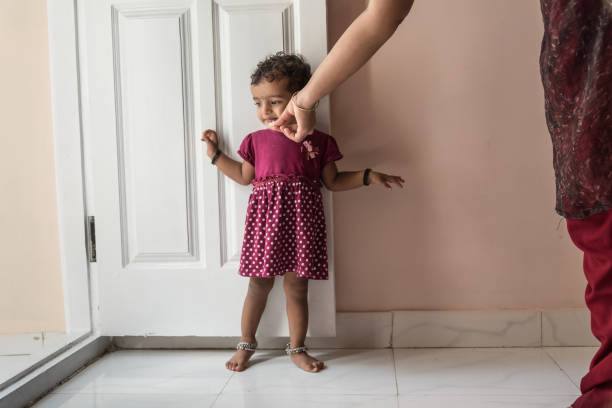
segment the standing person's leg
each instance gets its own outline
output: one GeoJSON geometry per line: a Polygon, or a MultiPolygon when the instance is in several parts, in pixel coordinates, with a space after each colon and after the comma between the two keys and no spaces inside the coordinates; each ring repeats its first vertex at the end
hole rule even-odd
{"type": "Polygon", "coordinates": [[[581,385],[582,396],[573,404],[573,408],[612,408],[612,210],[590,216],[584,219],[567,219],[568,231],[572,240],[584,253],[583,267],[587,282],[587,286],[585,295],[586,303],[591,313],[591,325],[593,334],[601,342],[601,346],[592,360],[589,371],[582,380],[581,385]]]}
{"type": "MultiPolygon", "coordinates": [[[[241,322],[241,334],[242,332],[241,342],[256,343],[255,334],[266,305],[268,295],[274,284],[276,278],[250,278],[247,294],[243,306],[241,322]]],[[[226,363],[226,367],[233,371],[243,371],[248,360],[253,355],[254,351],[244,350],[238,350],[226,363]]]]}
{"type": "MultiPolygon", "coordinates": [[[[287,305],[287,311],[290,333],[290,348],[295,348],[304,346],[308,325],[308,278],[298,278],[294,272],[287,272],[284,277],[284,290],[286,295],[287,305]]],[[[324,368],[324,363],[310,356],[305,352],[291,354],[291,358],[296,365],[306,371],[313,372],[317,372],[324,368]]]]}

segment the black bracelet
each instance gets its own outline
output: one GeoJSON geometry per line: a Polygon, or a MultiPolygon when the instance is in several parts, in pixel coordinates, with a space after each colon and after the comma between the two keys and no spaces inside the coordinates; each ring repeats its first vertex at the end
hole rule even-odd
{"type": "Polygon", "coordinates": [[[211,161],[211,165],[212,164],[214,165],[217,160],[220,156],[222,152],[221,153],[221,149],[218,148],[216,152],[211,161]]]}
{"type": "Polygon", "coordinates": [[[367,186],[368,184],[369,186],[368,177],[368,176],[371,170],[370,168],[366,168],[364,172],[363,180],[363,184],[367,186]]]}

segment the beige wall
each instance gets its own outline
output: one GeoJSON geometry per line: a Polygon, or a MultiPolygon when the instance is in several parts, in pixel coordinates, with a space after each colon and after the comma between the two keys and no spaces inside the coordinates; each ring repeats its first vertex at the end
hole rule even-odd
{"type": "Polygon", "coordinates": [[[49,62],[46,5],[45,0],[2,0],[0,5],[0,129],[2,144],[0,163],[0,189],[2,196],[0,215],[0,334],[42,331],[63,331],[65,327],[60,269],[50,97],[49,62]]]}
{"type": "MultiPolygon", "coordinates": [[[[550,137],[546,128],[538,61],[543,26],[538,1],[493,0],[417,0],[412,12],[393,37],[365,67],[332,94],[332,130],[345,157],[338,164],[342,170],[368,167],[403,176],[407,183],[403,190],[389,192],[375,186],[334,195],[337,307],[339,311],[376,311],[406,309],[468,309],[584,307],[582,296],[586,282],[581,269],[581,255],[569,240],[564,220],[554,212],[554,178],[550,137]]],[[[365,0],[327,0],[330,48],[353,18],[365,7],[365,0]]]]}

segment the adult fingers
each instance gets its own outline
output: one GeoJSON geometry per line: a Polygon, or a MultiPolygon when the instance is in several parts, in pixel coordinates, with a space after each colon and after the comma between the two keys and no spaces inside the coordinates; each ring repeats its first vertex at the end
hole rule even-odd
{"type": "Polygon", "coordinates": [[[292,140],[296,141],[295,137],[296,133],[289,127],[284,126],[280,128],[281,132],[288,138],[292,140]]]}
{"type": "Polygon", "coordinates": [[[309,135],[313,133],[316,123],[316,114],[314,111],[310,112],[298,111],[295,115],[297,126],[296,136],[299,137],[300,141],[304,139],[309,135]]]}
{"type": "Polygon", "coordinates": [[[283,126],[287,126],[296,120],[293,112],[288,109],[292,102],[290,102],[280,116],[273,124],[275,127],[282,128],[283,126]]]}
{"type": "Polygon", "coordinates": [[[294,135],[294,140],[299,143],[300,142],[301,142],[310,134],[312,134],[312,131],[309,133],[304,132],[304,131],[299,125],[298,128],[294,135]]]}

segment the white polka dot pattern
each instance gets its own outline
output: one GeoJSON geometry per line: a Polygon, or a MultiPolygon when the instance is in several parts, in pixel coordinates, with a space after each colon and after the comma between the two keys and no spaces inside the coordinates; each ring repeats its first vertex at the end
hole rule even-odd
{"type": "Polygon", "coordinates": [[[274,277],[290,271],[295,272],[297,277],[319,280],[328,280],[328,271],[325,221],[321,191],[319,186],[311,181],[300,178],[275,177],[255,183],[249,200],[245,225],[245,232],[240,262],[239,274],[248,277],[274,277]]]}

